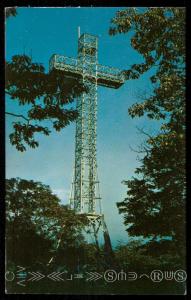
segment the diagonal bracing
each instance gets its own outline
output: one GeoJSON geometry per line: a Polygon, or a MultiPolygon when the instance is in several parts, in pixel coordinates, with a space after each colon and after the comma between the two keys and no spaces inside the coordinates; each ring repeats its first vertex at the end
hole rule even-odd
{"type": "Polygon", "coordinates": [[[101,209],[101,199],[98,191],[99,187],[97,172],[96,138],[97,138],[96,126],[97,122],[97,92],[98,86],[103,86],[111,88],[119,88],[124,82],[124,77],[122,72],[118,69],[98,64],[98,40],[97,36],[86,34],[82,34],[78,40],[78,57],[76,58],[67,57],[59,55],[53,55],[50,60],[50,72],[56,69],[62,71],[64,76],[74,78],[78,78],[87,88],[87,92],[84,92],[77,100],[77,105],[78,117],[76,123],[75,148],[75,164],[73,186],[73,192],[70,201],[70,207],[78,213],[85,214],[88,216],[90,222],[90,226],[94,235],[97,246],[99,247],[98,242],[98,232],[101,228],[108,243],[111,246],[108,232],[101,209]]]}

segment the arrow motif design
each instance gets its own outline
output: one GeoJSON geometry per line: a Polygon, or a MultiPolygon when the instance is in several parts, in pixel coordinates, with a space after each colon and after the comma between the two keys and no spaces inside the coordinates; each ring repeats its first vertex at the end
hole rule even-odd
{"type": "Polygon", "coordinates": [[[104,276],[96,272],[88,272],[90,273],[86,272],[89,276],[86,280],[86,281],[90,281],[94,280],[95,281],[103,277],[104,276]]]}
{"type": "Polygon", "coordinates": [[[27,277],[27,273],[25,272],[19,272],[21,273],[17,273],[16,276],[18,278],[22,278],[20,279],[27,277]]]}
{"type": "Polygon", "coordinates": [[[63,273],[66,273],[64,272],[59,273],[61,272],[52,272],[51,274],[47,275],[47,277],[54,281],[64,281],[64,279],[60,277],[63,273]]]}
{"type": "Polygon", "coordinates": [[[32,275],[32,277],[27,280],[29,281],[38,281],[45,277],[46,276],[38,272],[30,272],[28,273],[32,275]]]}

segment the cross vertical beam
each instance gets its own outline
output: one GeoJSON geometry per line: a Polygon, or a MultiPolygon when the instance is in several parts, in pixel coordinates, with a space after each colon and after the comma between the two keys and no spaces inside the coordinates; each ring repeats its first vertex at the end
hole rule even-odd
{"type": "Polygon", "coordinates": [[[87,93],[83,93],[77,100],[77,108],[79,115],[76,124],[75,151],[75,163],[74,186],[74,192],[73,207],[77,212],[86,213],[96,213],[96,178],[97,173],[96,150],[96,132],[97,110],[97,37],[84,34],[79,38],[78,45],[78,66],[83,70],[82,77],[83,84],[87,87],[88,91],[87,93]],[[91,77],[88,75],[91,74],[91,77]]]}
{"type": "Polygon", "coordinates": [[[73,193],[71,194],[70,207],[78,213],[86,214],[90,222],[88,232],[91,228],[95,238],[96,244],[98,244],[98,232],[101,227],[104,234],[104,237],[106,248],[112,251],[110,239],[106,224],[104,220],[104,216],[101,211],[101,204],[99,192],[99,185],[97,173],[96,146],[96,139],[97,135],[96,131],[97,117],[97,90],[98,86],[101,86],[118,89],[125,81],[123,73],[118,69],[98,64],[98,40],[97,36],[86,34],[82,34],[78,39],[78,58],[73,58],[60,55],[52,55],[49,63],[50,67],[50,72],[57,70],[62,71],[65,77],[76,78],[84,84],[87,88],[87,92],[85,92],[77,99],[76,106],[79,115],[76,122],[75,149],[75,166],[73,186],[73,193]]]}

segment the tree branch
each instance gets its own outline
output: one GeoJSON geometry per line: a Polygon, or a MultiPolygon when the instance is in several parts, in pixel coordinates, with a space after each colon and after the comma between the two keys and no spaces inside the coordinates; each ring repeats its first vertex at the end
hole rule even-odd
{"type": "Polygon", "coordinates": [[[137,153],[146,153],[146,151],[144,150],[137,150],[133,149],[131,145],[129,145],[130,150],[137,153]]]}
{"type": "Polygon", "coordinates": [[[151,135],[144,131],[143,128],[138,128],[140,127],[136,126],[136,129],[141,133],[147,136],[152,140],[154,139],[151,135]]]}
{"type": "Polygon", "coordinates": [[[149,137],[150,140],[153,141],[154,145],[157,147],[157,143],[155,141],[154,137],[152,136],[148,133],[143,130],[143,128],[138,128],[140,127],[136,126],[137,130],[141,133],[149,137]]]}
{"type": "Polygon", "coordinates": [[[6,90],[5,89],[5,93],[11,96],[12,96],[12,94],[6,90]]]}
{"type": "Polygon", "coordinates": [[[133,149],[133,148],[130,144],[129,146],[130,150],[136,153],[140,153],[138,154],[142,153],[146,153],[148,155],[149,154],[149,150],[151,149],[147,148],[146,147],[146,146],[142,144],[141,145],[140,149],[145,149],[143,150],[137,150],[133,149]]]}
{"type": "Polygon", "coordinates": [[[4,113],[15,117],[19,117],[25,119],[29,124],[30,119],[29,119],[24,116],[20,114],[20,115],[8,112],[6,112],[4,113]]]}

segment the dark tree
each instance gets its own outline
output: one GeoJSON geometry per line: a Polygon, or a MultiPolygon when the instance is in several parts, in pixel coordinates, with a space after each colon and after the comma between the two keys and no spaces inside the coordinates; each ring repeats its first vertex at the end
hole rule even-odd
{"type": "Polygon", "coordinates": [[[6,253],[8,262],[29,266],[39,263],[46,265],[52,256],[57,250],[58,242],[61,238],[61,244],[58,250],[62,249],[62,256],[64,251],[69,251],[70,248],[75,248],[76,245],[80,246],[84,241],[81,232],[82,228],[87,224],[87,220],[85,216],[76,215],[75,213],[66,206],[62,205],[57,196],[52,193],[49,187],[41,183],[17,178],[14,178],[6,180],[6,253]]]}
{"type": "Polygon", "coordinates": [[[17,11],[15,7],[9,7],[5,8],[5,14],[6,18],[9,18],[11,16],[16,16],[17,15],[17,11]]]}
{"type": "Polygon", "coordinates": [[[13,122],[14,131],[10,136],[11,144],[16,146],[17,150],[22,151],[26,150],[26,144],[33,148],[38,146],[38,142],[34,138],[34,133],[42,133],[46,135],[49,135],[51,131],[50,129],[51,125],[56,131],[59,131],[77,118],[77,111],[73,108],[66,108],[66,105],[71,103],[74,99],[84,91],[84,87],[75,79],[68,79],[64,78],[62,72],[58,71],[53,71],[49,73],[46,73],[44,67],[38,63],[33,63],[31,58],[25,55],[17,55],[12,57],[12,61],[6,63],[6,88],[5,92],[10,96],[8,101],[16,101],[21,107],[21,113],[16,113],[7,111],[6,114],[16,117],[22,120],[22,121],[13,122]],[[27,108],[27,112],[24,116],[22,112],[22,107],[27,108]],[[43,121],[49,121],[50,127],[43,125],[43,121]]]}
{"type": "Polygon", "coordinates": [[[140,103],[136,103],[128,110],[132,118],[146,115],[150,119],[163,120],[159,133],[155,136],[151,136],[142,130],[147,137],[146,143],[142,150],[146,153],[141,162],[141,166],[135,170],[136,176],[130,180],[124,181],[128,189],[126,198],[117,204],[120,213],[124,214],[124,220],[128,233],[131,235],[157,238],[166,236],[170,237],[177,247],[178,252],[184,251],[185,229],[185,199],[186,193],[185,156],[185,8],[144,8],[140,9],[130,8],[118,12],[112,22],[113,26],[110,29],[110,34],[127,33],[131,31],[131,45],[143,58],[143,63],[132,65],[131,69],[123,71],[127,79],[135,79],[140,77],[143,73],[152,68],[154,74],[150,78],[153,85],[153,90],[150,96],[140,103]]]}
{"type": "MultiPolygon", "coordinates": [[[[71,104],[78,95],[87,90],[79,80],[64,77],[62,72],[54,70],[50,72],[46,72],[44,66],[37,62],[33,62],[31,57],[24,54],[22,55],[14,55],[10,61],[6,62],[5,83],[5,93],[10,97],[6,97],[6,101],[12,101],[13,104],[18,103],[20,107],[20,111],[14,111],[14,104],[12,111],[6,111],[7,116],[14,117],[15,123],[13,120],[13,131],[10,135],[10,143],[15,146],[18,151],[25,151],[27,145],[33,148],[38,147],[39,143],[34,137],[36,133],[41,133],[46,135],[50,134],[52,128],[59,131],[77,118],[77,111],[73,108],[71,104]]],[[[17,12],[16,12],[15,8],[6,8],[6,17],[15,16],[17,12]]]]}

